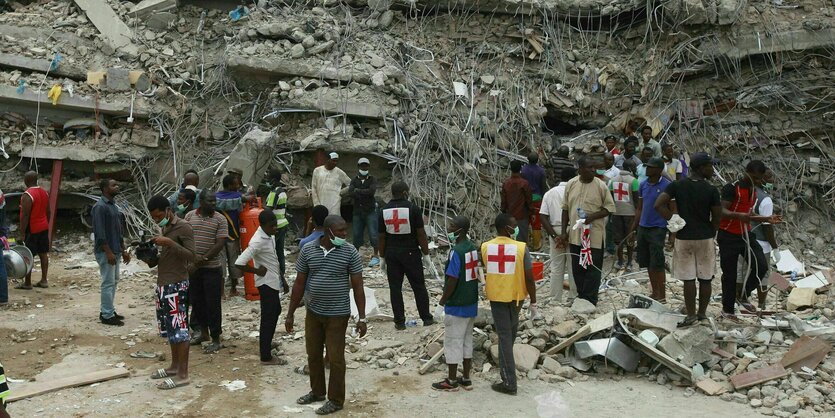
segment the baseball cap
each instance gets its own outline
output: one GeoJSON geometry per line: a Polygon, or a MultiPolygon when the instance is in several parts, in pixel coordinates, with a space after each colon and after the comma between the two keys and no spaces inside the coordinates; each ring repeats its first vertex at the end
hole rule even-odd
{"type": "Polygon", "coordinates": [[[695,168],[702,166],[706,164],[713,164],[716,160],[711,157],[708,153],[704,152],[696,152],[690,156],[690,167],[695,168]]]}
{"type": "Polygon", "coordinates": [[[329,158],[333,160],[338,160],[339,158],[339,157],[338,153],[334,152],[332,152],[329,154],[329,158]]]}
{"type": "Polygon", "coordinates": [[[664,168],[665,164],[662,158],[658,157],[653,157],[646,163],[646,167],[660,168],[664,168]]]}
{"type": "Polygon", "coordinates": [[[369,164],[370,166],[370,162],[368,158],[363,157],[358,160],[358,165],[365,164],[369,164]]]}
{"type": "Polygon", "coordinates": [[[185,185],[185,189],[191,190],[195,192],[199,191],[198,190],[196,186],[191,185],[187,185],[186,187],[185,185]]]}

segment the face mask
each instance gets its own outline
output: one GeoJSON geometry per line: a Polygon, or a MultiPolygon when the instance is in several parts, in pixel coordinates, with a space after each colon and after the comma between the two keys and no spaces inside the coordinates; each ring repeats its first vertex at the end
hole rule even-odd
{"type": "Polygon", "coordinates": [[[363,176],[367,176],[369,172],[368,170],[359,170],[359,174],[363,176]]]}
{"type": "Polygon", "coordinates": [[[514,228],[514,229],[510,236],[511,239],[516,240],[520,232],[519,228],[518,226],[514,228]]]}
{"type": "Polygon", "coordinates": [[[163,218],[158,224],[159,227],[163,228],[168,225],[169,221],[168,217],[167,216],[163,218]]]}
{"type": "Polygon", "coordinates": [[[764,183],[763,188],[765,190],[772,190],[773,188],[773,184],[771,183],[764,183]]]}
{"type": "Polygon", "coordinates": [[[461,230],[460,229],[454,232],[449,232],[447,235],[449,242],[452,243],[457,241],[458,236],[457,232],[461,230]]]}
{"type": "Polygon", "coordinates": [[[603,175],[607,172],[606,171],[601,169],[597,169],[596,172],[597,175],[603,175]]]}
{"type": "Polygon", "coordinates": [[[181,204],[177,206],[177,210],[179,213],[183,213],[186,209],[186,206],[181,204]]]}
{"type": "Polygon", "coordinates": [[[346,242],[345,238],[336,237],[330,229],[329,232],[334,236],[330,240],[332,244],[336,247],[340,247],[344,245],[346,242]]]}

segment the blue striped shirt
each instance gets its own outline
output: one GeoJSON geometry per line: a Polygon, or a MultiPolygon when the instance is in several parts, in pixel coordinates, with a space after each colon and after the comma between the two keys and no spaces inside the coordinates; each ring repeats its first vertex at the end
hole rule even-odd
{"type": "Polygon", "coordinates": [[[335,247],[327,252],[316,240],[302,247],[296,263],[296,273],[306,273],[307,277],[304,301],[308,309],[318,315],[331,317],[346,316],[350,315],[349,293],[351,289],[350,275],[362,272],[363,266],[358,252],[354,246],[347,243],[340,247],[335,247]]]}

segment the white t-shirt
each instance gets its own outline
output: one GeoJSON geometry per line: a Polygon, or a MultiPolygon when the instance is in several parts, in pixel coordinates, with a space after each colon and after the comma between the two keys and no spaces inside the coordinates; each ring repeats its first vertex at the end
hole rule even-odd
{"type": "Polygon", "coordinates": [[[604,174],[607,179],[610,180],[616,177],[620,174],[621,169],[614,165],[612,167],[607,170],[605,174],[604,174]]]}
{"type": "Polygon", "coordinates": [[[679,175],[683,173],[683,167],[681,161],[678,159],[674,158],[669,162],[665,164],[665,170],[666,176],[670,179],[674,181],[677,179],[677,174],[679,175]]]}
{"type": "MultiPolygon", "coordinates": [[[[762,216],[769,216],[773,215],[773,201],[771,197],[765,197],[760,203],[758,210],[758,214],[762,216]]],[[[758,240],[758,242],[762,248],[764,253],[768,256],[772,249],[771,244],[767,241],[758,240]]],[[[765,225],[769,223],[764,223],[761,225],[765,225]]]]}
{"type": "Polygon", "coordinates": [[[552,227],[557,228],[561,227],[562,205],[565,193],[565,189],[567,182],[561,182],[558,186],[554,187],[547,191],[543,197],[539,213],[549,216],[552,227]]]}

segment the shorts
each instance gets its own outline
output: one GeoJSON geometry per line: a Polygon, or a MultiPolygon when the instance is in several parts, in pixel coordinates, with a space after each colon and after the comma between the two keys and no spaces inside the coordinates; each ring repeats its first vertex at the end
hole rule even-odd
{"type": "Polygon", "coordinates": [[[158,327],[161,337],[167,338],[170,344],[176,344],[190,341],[188,318],[188,296],[189,280],[184,280],[179,282],[155,286],[156,312],[158,327]]]}
{"type": "Polygon", "coordinates": [[[676,239],[673,254],[673,269],[674,277],[679,280],[685,281],[698,279],[703,280],[712,280],[715,273],[716,256],[714,239],[712,238],[697,240],[686,240],[676,239]]]}
{"type": "Polygon", "coordinates": [[[446,364],[462,364],[464,359],[471,359],[473,355],[473,337],[474,317],[465,318],[447,314],[444,317],[444,353],[446,364]]]}
{"type": "Polygon", "coordinates": [[[664,248],[667,230],[664,228],[652,227],[648,228],[639,226],[637,233],[637,254],[636,258],[640,267],[646,268],[651,272],[661,272],[665,271],[665,261],[664,248]]]}
{"type": "Polygon", "coordinates": [[[619,245],[629,236],[634,218],[634,216],[621,216],[615,215],[610,218],[612,219],[611,224],[612,237],[613,241],[616,245],[619,245]]]}
{"type": "Polygon", "coordinates": [[[49,236],[48,229],[40,232],[32,234],[28,232],[27,233],[24,240],[25,246],[34,254],[39,254],[48,253],[50,250],[49,236]]]}

